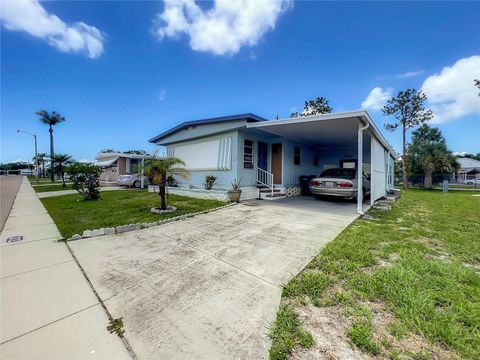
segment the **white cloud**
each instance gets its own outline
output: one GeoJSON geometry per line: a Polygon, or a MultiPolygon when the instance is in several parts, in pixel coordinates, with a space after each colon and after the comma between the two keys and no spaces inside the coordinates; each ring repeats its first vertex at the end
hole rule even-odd
{"type": "Polygon", "coordinates": [[[104,38],[101,32],[95,27],[86,24],[82,22],[76,22],[72,24],[67,24],[58,17],[47,12],[38,0],[19,0],[15,1],[2,1],[1,6],[0,19],[6,29],[14,31],[23,31],[35,37],[44,39],[52,46],[63,52],[70,53],[84,53],[91,58],[98,58],[103,52],[103,46],[104,38]]]}
{"type": "Polygon", "coordinates": [[[160,91],[158,97],[159,101],[163,102],[164,100],[165,102],[167,90],[164,89],[160,91]]]}
{"type": "Polygon", "coordinates": [[[91,163],[95,162],[88,159],[84,158],[82,159],[81,159],[77,162],[82,163],[91,163]]]}
{"type": "Polygon", "coordinates": [[[478,95],[478,89],[474,85],[473,79],[480,79],[480,56],[476,55],[470,57],[461,59],[451,66],[443,68],[441,72],[428,77],[424,82],[422,88],[428,98],[429,104],[434,114],[433,123],[442,123],[460,118],[470,114],[480,114],[480,98],[478,95]]]}
{"type": "Polygon", "coordinates": [[[396,78],[401,79],[403,79],[415,77],[420,75],[424,73],[426,71],[422,70],[417,70],[419,71],[411,71],[403,73],[396,75],[396,78]]]}
{"type": "Polygon", "coordinates": [[[387,100],[392,97],[393,89],[389,88],[384,89],[380,87],[374,87],[371,91],[365,100],[362,102],[361,107],[366,109],[379,110],[386,104],[387,100]]]}
{"type": "Polygon", "coordinates": [[[164,11],[156,16],[152,30],[158,39],[162,40],[166,37],[176,38],[183,34],[189,35],[190,45],[193,50],[205,52],[211,52],[217,55],[232,55],[237,53],[242,46],[254,46],[268,30],[274,29],[277,18],[294,4],[292,0],[264,0],[260,1],[238,0],[215,0],[212,9],[204,10],[196,4],[195,0],[164,0],[165,4],[164,11]]]}

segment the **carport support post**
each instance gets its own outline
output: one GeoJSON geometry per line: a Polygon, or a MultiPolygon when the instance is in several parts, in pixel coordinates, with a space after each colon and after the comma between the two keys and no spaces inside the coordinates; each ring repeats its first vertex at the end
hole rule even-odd
{"type": "Polygon", "coordinates": [[[357,213],[363,214],[363,156],[363,131],[369,127],[369,123],[362,127],[363,123],[359,120],[359,126],[357,138],[358,143],[357,148],[357,213]]]}

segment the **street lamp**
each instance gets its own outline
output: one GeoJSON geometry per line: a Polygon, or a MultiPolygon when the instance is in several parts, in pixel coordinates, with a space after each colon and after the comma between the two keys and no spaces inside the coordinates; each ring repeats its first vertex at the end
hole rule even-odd
{"type": "Polygon", "coordinates": [[[17,133],[18,133],[22,132],[30,135],[34,137],[35,153],[36,172],[36,181],[38,182],[39,165],[38,161],[37,142],[37,138],[36,134],[33,134],[29,132],[23,130],[17,129],[17,133]]]}

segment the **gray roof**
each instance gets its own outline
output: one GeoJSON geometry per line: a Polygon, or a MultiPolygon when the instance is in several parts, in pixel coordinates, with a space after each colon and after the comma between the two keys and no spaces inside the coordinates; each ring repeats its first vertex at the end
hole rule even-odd
{"type": "Polygon", "coordinates": [[[457,158],[457,162],[459,165],[461,169],[478,168],[480,168],[480,161],[475,159],[464,157],[459,157],[461,158],[457,158]]]}

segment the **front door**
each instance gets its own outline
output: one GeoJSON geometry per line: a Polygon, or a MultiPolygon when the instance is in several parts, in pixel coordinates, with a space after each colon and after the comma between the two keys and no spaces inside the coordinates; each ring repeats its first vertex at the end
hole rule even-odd
{"type": "Polygon", "coordinates": [[[268,144],[263,142],[258,141],[258,146],[257,167],[263,170],[267,171],[268,169],[268,144]]]}
{"type": "Polygon", "coordinates": [[[281,184],[282,182],[282,144],[280,143],[275,143],[277,144],[272,144],[272,166],[273,180],[274,184],[281,184]]]}

